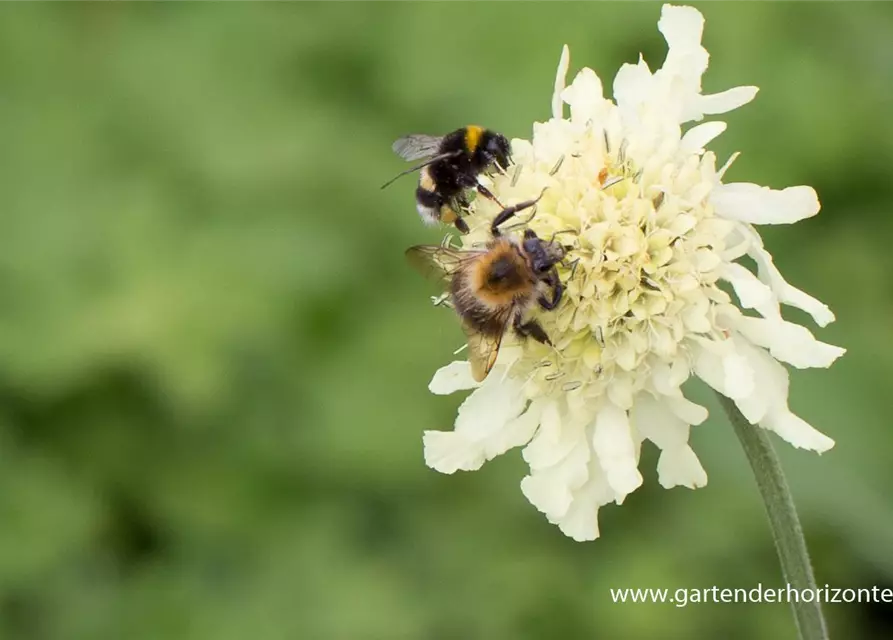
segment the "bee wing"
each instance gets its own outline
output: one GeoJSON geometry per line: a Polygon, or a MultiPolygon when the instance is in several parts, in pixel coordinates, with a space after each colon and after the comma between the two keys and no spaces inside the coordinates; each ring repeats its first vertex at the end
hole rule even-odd
{"type": "Polygon", "coordinates": [[[497,358],[502,339],[514,310],[511,306],[498,313],[498,317],[493,319],[493,326],[498,327],[498,333],[492,334],[482,334],[463,322],[463,330],[466,332],[472,375],[477,382],[483,381],[487,376],[494,365],[497,358]]]}
{"type": "MultiPolygon", "coordinates": [[[[515,311],[514,304],[496,312],[493,318],[488,324],[494,333],[484,334],[462,321],[462,326],[467,338],[472,374],[475,380],[479,382],[485,379],[496,361],[503,336],[509,321],[515,311]]],[[[409,248],[406,252],[407,258],[412,266],[425,276],[437,279],[450,280],[459,271],[481,256],[486,251],[462,250],[436,245],[420,245],[409,248]]]]}
{"type": "Polygon", "coordinates": [[[408,248],[405,255],[410,264],[420,273],[427,278],[450,280],[453,275],[463,267],[480,256],[484,252],[473,250],[463,250],[437,245],[419,245],[408,248]]]}
{"type": "Polygon", "coordinates": [[[443,137],[432,136],[423,134],[412,134],[400,138],[393,143],[392,148],[394,152],[405,160],[410,161],[433,157],[438,154],[443,137]]]}

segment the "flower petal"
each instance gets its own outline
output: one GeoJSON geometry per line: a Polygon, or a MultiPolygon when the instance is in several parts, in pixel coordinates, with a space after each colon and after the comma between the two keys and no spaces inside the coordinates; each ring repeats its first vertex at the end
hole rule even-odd
{"type": "Polygon", "coordinates": [[[465,390],[479,387],[481,384],[475,381],[471,373],[470,365],[468,361],[454,361],[449,364],[441,368],[437,371],[429,384],[429,389],[432,393],[440,395],[448,395],[460,390],[465,390]]]}
{"type": "Polygon", "coordinates": [[[542,409],[546,402],[542,399],[537,399],[529,404],[527,410],[519,416],[511,420],[501,429],[495,431],[482,441],[486,459],[490,460],[513,448],[528,444],[534,435],[541,420],[542,409]]]}
{"type": "Polygon", "coordinates": [[[735,351],[735,346],[731,340],[727,340],[720,342],[705,340],[700,340],[694,350],[694,372],[711,387],[730,398],[735,399],[750,397],[754,391],[754,372],[747,360],[735,351]]]}
{"type": "Polygon", "coordinates": [[[749,222],[755,224],[774,224],[793,223],[817,214],[821,206],[814,188],[803,186],[789,187],[780,191],[750,183],[731,183],[717,185],[710,194],[710,201],[718,215],[727,219],[749,222]]]}
{"type": "Polygon", "coordinates": [[[771,408],[786,405],[789,386],[789,378],[787,370],[763,350],[752,346],[739,336],[734,336],[733,340],[738,343],[738,349],[747,360],[754,373],[755,382],[751,393],[734,398],[736,405],[748,421],[754,424],[762,420],[771,408]]]}
{"type": "Polygon", "coordinates": [[[523,383],[514,379],[498,380],[491,374],[484,383],[467,398],[460,407],[453,432],[426,431],[423,438],[426,464],[443,473],[451,474],[458,470],[475,470],[481,467],[485,461],[503,452],[511,446],[522,444],[523,436],[528,433],[531,437],[536,425],[531,428],[529,419],[516,420],[525,408],[527,401],[522,393],[523,383]],[[508,432],[501,433],[508,427],[508,432]]]}
{"type": "Polygon", "coordinates": [[[834,446],[834,440],[819,432],[806,422],[785,408],[770,412],[760,426],[775,432],[781,437],[795,447],[815,451],[821,453],[828,450],[834,446]]]}
{"type": "Polygon", "coordinates": [[[684,486],[693,489],[700,488],[707,485],[707,475],[695,453],[689,445],[671,448],[662,451],[658,461],[657,469],[660,483],[664,488],[668,489],[678,486],[684,486]]]}
{"type": "Polygon", "coordinates": [[[573,429],[562,429],[562,416],[558,402],[551,400],[545,403],[542,409],[539,429],[531,441],[525,448],[522,455],[532,470],[550,468],[566,457],[568,453],[577,443],[573,429]]]}
{"type": "Polygon", "coordinates": [[[619,505],[626,496],[641,485],[642,477],[638,470],[635,448],[630,431],[629,420],[626,412],[608,401],[597,415],[595,421],[595,429],[592,441],[601,466],[604,470],[608,483],[617,495],[616,501],[619,505]]]}
{"type": "Polygon", "coordinates": [[[721,274],[721,278],[731,283],[742,307],[755,309],[765,317],[780,317],[779,306],[772,289],[745,267],[736,263],[727,263],[721,274]]]}
{"type": "Polygon", "coordinates": [[[539,510],[551,519],[561,518],[566,514],[573,501],[573,490],[582,486],[587,482],[589,463],[591,456],[590,449],[585,440],[584,431],[579,429],[577,446],[572,447],[564,458],[551,467],[533,471],[521,481],[521,489],[526,498],[539,510]]]}
{"type": "Polygon", "coordinates": [[[701,44],[704,20],[700,12],[692,7],[683,7],[664,5],[658,26],[667,41],[669,49],[664,63],[655,75],[663,89],[659,99],[660,107],[664,114],[678,123],[701,119],[704,113],[699,109],[701,85],[701,77],[708,66],[709,56],[701,44]]]}
{"type": "Polygon", "coordinates": [[[486,460],[482,448],[469,441],[461,435],[454,432],[434,431],[429,430],[424,433],[423,437],[425,462],[430,467],[442,473],[451,474],[459,470],[469,471],[479,469],[486,460]]]}
{"type": "Polygon", "coordinates": [[[534,506],[553,520],[564,516],[572,503],[572,491],[582,486],[588,479],[587,469],[591,454],[584,425],[562,412],[558,402],[547,400],[543,404],[541,427],[535,438],[524,449],[523,456],[530,466],[530,474],[521,481],[522,492],[534,506]]]}
{"type": "Polygon", "coordinates": [[[563,119],[563,110],[562,93],[565,88],[567,72],[569,68],[569,47],[565,44],[562,49],[555,80],[552,101],[552,117],[556,119],[563,119]]]}
{"type": "Polygon", "coordinates": [[[652,74],[645,60],[640,56],[639,62],[635,65],[627,63],[623,65],[615,76],[613,84],[613,96],[625,119],[628,126],[638,121],[638,110],[641,105],[647,102],[653,89],[652,74]]]}
{"type": "Polygon", "coordinates": [[[750,345],[745,338],[735,335],[734,340],[738,349],[748,360],[755,373],[756,386],[752,395],[746,398],[735,400],[737,406],[751,423],[759,422],[761,427],[771,430],[796,447],[822,452],[834,446],[834,441],[816,430],[800,418],[791,413],[787,404],[789,384],[788,372],[783,366],[761,348],[750,345]]]}
{"type": "Polygon", "coordinates": [[[705,421],[709,415],[708,410],[704,407],[695,403],[680,395],[680,396],[668,398],[664,399],[664,403],[669,407],[673,414],[688,424],[694,426],[699,425],[705,421]]]}
{"type": "Polygon", "coordinates": [[[685,154],[700,153],[706,145],[721,134],[727,127],[725,122],[716,121],[704,123],[691,128],[683,136],[680,142],[679,149],[680,153],[685,154]]]}
{"type": "Polygon", "coordinates": [[[522,412],[528,402],[523,393],[523,382],[511,377],[501,380],[492,372],[485,382],[460,405],[455,425],[455,431],[464,434],[471,439],[480,441],[502,428],[522,412]]]}
{"type": "MultiPolygon", "coordinates": [[[[661,449],[661,454],[658,464],[659,481],[665,489],[680,485],[695,488],[706,485],[706,474],[696,456],[688,445],[690,425],[680,417],[670,404],[677,400],[687,402],[683,397],[654,399],[649,393],[639,393],[631,415],[632,423],[640,436],[649,440],[661,449]]],[[[690,402],[692,407],[706,411],[701,407],[690,402]]],[[[698,411],[695,419],[703,419],[698,411]]]]}
{"type": "Polygon", "coordinates": [[[601,122],[608,108],[614,107],[611,103],[604,99],[602,84],[597,74],[591,68],[583,68],[578,73],[570,86],[563,90],[561,97],[571,107],[571,120],[575,122],[584,123],[591,120],[597,122],[601,122]]]}
{"type": "Polygon", "coordinates": [[[694,7],[665,4],[662,7],[661,16],[658,22],[658,28],[663,35],[669,47],[685,51],[700,48],[704,23],[703,15],[694,7]]]}
{"type": "Polygon", "coordinates": [[[566,535],[577,541],[587,541],[596,539],[599,535],[597,517],[599,507],[609,503],[614,500],[615,496],[605,477],[597,458],[593,457],[589,463],[587,471],[588,478],[584,486],[573,493],[572,503],[564,516],[550,520],[557,523],[561,531],[566,535]]]}
{"type": "Polygon", "coordinates": [[[715,94],[703,95],[699,96],[698,106],[700,111],[704,114],[709,115],[714,115],[726,113],[734,110],[753,100],[759,91],[758,87],[754,86],[740,86],[715,94]]]}
{"type": "Polygon", "coordinates": [[[735,328],[754,344],[768,349],[773,357],[798,368],[829,367],[834,361],[845,353],[845,349],[816,340],[810,331],[804,327],[778,318],[764,319],[741,316],[736,321],[735,328]]]}
{"type": "Polygon", "coordinates": [[[668,363],[659,361],[652,364],[652,383],[656,392],[667,396],[676,396],[681,394],[680,387],[690,376],[690,370],[687,361],[681,356],[668,363]]]}
{"type": "Polygon", "coordinates": [[[786,282],[774,264],[772,257],[763,247],[762,239],[756,231],[748,225],[743,225],[737,230],[750,240],[750,246],[746,253],[758,264],[758,275],[759,279],[770,286],[780,302],[799,308],[810,314],[818,325],[824,327],[835,319],[834,315],[825,304],[786,282]]]}
{"type": "Polygon", "coordinates": [[[647,393],[639,393],[636,398],[636,402],[631,413],[632,422],[637,432],[642,438],[650,440],[661,449],[677,448],[688,443],[689,425],[675,415],[662,400],[658,400],[647,393]]]}

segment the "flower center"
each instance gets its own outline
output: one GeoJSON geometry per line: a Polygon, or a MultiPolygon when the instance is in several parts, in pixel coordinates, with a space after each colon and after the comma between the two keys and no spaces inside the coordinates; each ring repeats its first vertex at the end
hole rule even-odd
{"type": "MultiPolygon", "coordinates": [[[[591,394],[601,393],[619,367],[628,379],[648,379],[652,355],[666,361],[684,356],[681,343],[689,332],[711,332],[711,300],[721,300],[725,294],[715,287],[720,260],[717,233],[707,233],[716,220],[706,198],[713,183],[701,178],[714,172],[701,170],[703,161],[713,165],[713,154],[670,160],[660,165],[639,166],[628,155],[625,141],[611,153],[589,131],[556,150],[555,159],[536,157],[529,143],[516,141],[515,168],[493,178],[492,192],[506,204],[534,197],[546,189],[534,213],[504,227],[515,234],[523,223],[545,239],[561,233],[561,242],[571,248],[558,270],[566,291],[557,310],[532,312],[550,337],[552,347],[506,335],[504,345],[520,345],[519,354],[511,364],[510,375],[526,377],[531,395],[580,389],[591,394]]],[[[463,240],[466,246],[484,241],[488,222],[499,209],[493,204],[478,198],[471,221],[474,231],[463,240]]],[[[552,124],[545,123],[537,135],[552,124]]]]}

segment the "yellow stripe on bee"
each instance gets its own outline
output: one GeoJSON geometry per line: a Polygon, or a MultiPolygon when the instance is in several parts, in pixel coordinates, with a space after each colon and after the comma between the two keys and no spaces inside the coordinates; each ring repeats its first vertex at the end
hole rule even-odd
{"type": "Polygon", "coordinates": [[[482,127],[474,125],[470,125],[466,127],[465,140],[466,147],[469,152],[475,152],[484,131],[482,127]]]}
{"type": "Polygon", "coordinates": [[[437,188],[434,180],[430,174],[428,167],[423,167],[420,172],[419,182],[419,186],[428,191],[433,191],[437,188]]]}

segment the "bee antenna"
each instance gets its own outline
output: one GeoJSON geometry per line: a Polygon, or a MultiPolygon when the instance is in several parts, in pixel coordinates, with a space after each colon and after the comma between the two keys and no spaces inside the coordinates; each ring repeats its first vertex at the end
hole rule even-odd
{"type": "Polygon", "coordinates": [[[458,156],[463,152],[461,150],[438,155],[431,158],[423,163],[402,172],[381,186],[380,188],[383,189],[387,187],[401,177],[405,175],[419,170],[435,162],[446,159],[458,156]]]}

